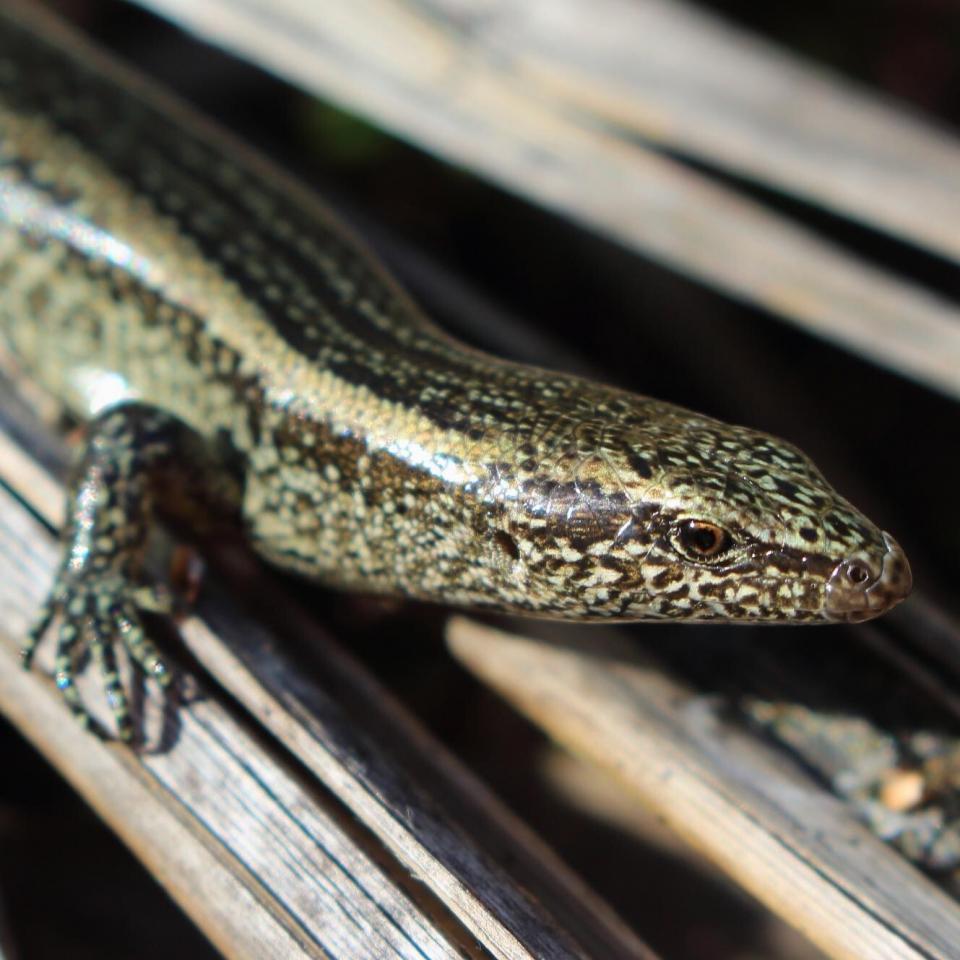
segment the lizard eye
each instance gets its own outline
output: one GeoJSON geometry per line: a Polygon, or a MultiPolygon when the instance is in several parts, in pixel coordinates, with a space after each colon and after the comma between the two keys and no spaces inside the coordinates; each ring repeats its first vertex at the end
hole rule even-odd
{"type": "Polygon", "coordinates": [[[679,551],[690,559],[698,561],[711,561],[719,558],[730,550],[734,542],[729,532],[712,522],[693,519],[688,519],[680,522],[675,529],[674,544],[679,551]]]}

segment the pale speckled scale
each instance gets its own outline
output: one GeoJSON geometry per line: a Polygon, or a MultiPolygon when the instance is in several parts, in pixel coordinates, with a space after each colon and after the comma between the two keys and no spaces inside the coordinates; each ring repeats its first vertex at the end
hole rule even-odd
{"type": "Polygon", "coordinates": [[[909,566],[895,542],[838,495],[803,454],[781,440],[611,387],[495,359],[457,343],[432,325],[311,194],[253,154],[64,31],[22,12],[0,12],[0,332],[29,371],[83,417],[128,398],[161,411],[166,425],[184,422],[229,455],[243,486],[243,515],[255,547],[273,562],[331,583],[452,603],[578,619],[819,622],[865,619],[901,600],[910,587],[909,566]]]}

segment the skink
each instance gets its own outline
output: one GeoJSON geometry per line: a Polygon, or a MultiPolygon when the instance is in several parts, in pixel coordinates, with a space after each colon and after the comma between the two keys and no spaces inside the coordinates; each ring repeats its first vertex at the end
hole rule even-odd
{"type": "Polygon", "coordinates": [[[25,657],[57,621],[57,683],[79,719],[91,722],[74,685],[74,664],[84,648],[100,663],[121,736],[130,736],[129,707],[114,664],[118,644],[161,683],[171,675],[141,625],[143,546],[157,515],[194,530],[223,517],[242,523],[256,551],[273,563],[337,586],[542,616],[594,620],[774,621],[788,623],[858,621],[880,614],[905,597],[911,586],[910,569],[900,546],[836,493],[804,454],[779,439],[609,386],[497,359],[461,345],[433,325],[312,194],[271,165],[50,19],[8,2],[0,15],[0,336],[25,370],[89,424],[86,442],[71,483],[63,562],[48,602],[26,644],[25,657]]]}

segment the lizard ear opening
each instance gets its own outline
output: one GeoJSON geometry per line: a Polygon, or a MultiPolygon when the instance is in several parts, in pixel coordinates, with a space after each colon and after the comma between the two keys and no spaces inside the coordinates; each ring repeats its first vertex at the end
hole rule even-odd
{"type": "Polygon", "coordinates": [[[508,533],[502,530],[498,530],[494,535],[493,539],[496,544],[507,557],[512,560],[518,560],[520,557],[520,551],[515,539],[508,533]]]}

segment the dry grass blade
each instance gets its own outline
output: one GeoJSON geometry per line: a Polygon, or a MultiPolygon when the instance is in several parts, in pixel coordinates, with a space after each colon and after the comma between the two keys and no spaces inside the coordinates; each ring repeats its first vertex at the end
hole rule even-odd
{"type": "MultiPolygon", "coordinates": [[[[514,45],[502,57],[476,39],[498,10],[457,2],[455,17],[444,3],[410,5],[393,0],[364,0],[346,5],[330,0],[308,4],[300,0],[238,4],[227,0],[189,5],[163,0],[143,0],[143,4],[305,89],[345,106],[392,132],[660,262],[784,318],[861,355],[952,396],[960,396],[960,309],[911,283],[882,272],[763,207],[631,141],[600,112],[593,123],[584,123],[584,108],[564,90],[570,108],[558,106],[557,63],[574,57],[568,48],[553,51],[550,89],[531,65],[538,55],[530,38],[521,53],[532,58],[527,67],[514,45]]],[[[880,180],[865,192],[890,197],[897,191],[880,180]]],[[[743,143],[743,153],[764,155],[755,135],[743,143]]],[[[639,27],[629,18],[619,28],[627,44],[639,27]]],[[[919,220],[944,222],[944,200],[935,214],[918,214],[919,220]]],[[[879,109],[864,101],[862,117],[871,117],[879,109]]],[[[626,18],[629,5],[618,4],[615,13],[626,18]]],[[[822,178],[837,177],[835,162],[822,178]]],[[[863,165],[882,162],[866,153],[863,165]]],[[[698,118],[709,106],[690,108],[698,118]]],[[[845,116],[838,124],[856,128],[845,116]]]]}
{"type": "Polygon", "coordinates": [[[337,672],[337,689],[351,688],[364,699],[359,712],[372,721],[378,714],[382,725],[377,731],[359,729],[356,708],[348,712],[291,661],[261,629],[232,615],[226,602],[217,605],[206,622],[194,619],[183,630],[186,643],[213,675],[382,841],[399,863],[430,888],[455,916],[497,957],[581,956],[526,898],[496,864],[492,851],[530,871],[521,879],[564,918],[564,926],[592,948],[591,955],[636,960],[654,956],[588,887],[571,877],[564,866],[500,808],[481,785],[461,769],[426,732],[418,728],[384,690],[355,675],[359,668],[302,614],[278,594],[274,602],[285,605],[283,620],[307,642],[325,669],[337,672]],[[436,768],[427,784],[419,784],[405,774],[396,757],[411,751],[442,764],[468,795],[453,796],[436,768]],[[449,810],[466,807],[459,819],[484,836],[489,853],[450,819],[449,810]]]}
{"type": "Polygon", "coordinates": [[[430,0],[433,16],[458,24],[476,54],[509,62],[522,83],[551,100],[555,109],[595,126],[606,124],[621,137],[642,139],[787,192],[960,262],[960,235],[954,227],[960,217],[960,143],[952,133],[872,95],[829,71],[802,60],[690,4],[668,0],[534,0],[521,4],[492,4],[483,0],[430,0]]]}
{"type": "Polygon", "coordinates": [[[0,487],[0,553],[5,571],[0,603],[5,613],[0,630],[0,709],[57,768],[132,849],[222,952],[231,957],[322,957],[334,954],[365,956],[375,943],[384,957],[461,957],[459,946],[413,903],[341,823],[335,808],[326,808],[210,699],[196,699],[177,713],[175,741],[169,749],[135,755],[124,747],[94,739],[73,722],[51,680],[20,670],[16,650],[54,567],[56,549],[49,534],[0,487]]]}
{"type": "Polygon", "coordinates": [[[566,747],[611,771],[649,809],[741,884],[833,957],[952,958],[960,938],[960,912],[957,905],[859,824],[841,804],[757,742],[722,724],[710,707],[635,654],[623,649],[610,658],[498,631],[463,619],[452,621],[448,634],[451,651],[470,669],[566,747]]]}

